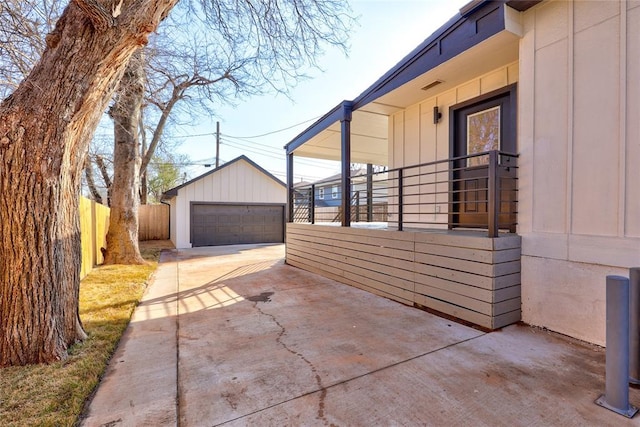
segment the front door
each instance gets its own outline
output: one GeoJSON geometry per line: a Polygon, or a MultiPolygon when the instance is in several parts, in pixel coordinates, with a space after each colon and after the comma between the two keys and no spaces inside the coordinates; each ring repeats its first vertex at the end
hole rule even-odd
{"type": "MultiPolygon", "coordinates": [[[[451,158],[465,157],[452,162],[450,227],[486,228],[488,224],[488,184],[489,152],[493,150],[515,154],[517,150],[516,143],[516,89],[514,84],[504,89],[484,95],[473,100],[451,107],[452,127],[451,158]]],[[[513,207],[515,199],[515,168],[498,168],[501,187],[499,194],[503,202],[499,208],[499,222],[501,227],[515,231],[515,211],[513,207]]],[[[507,161],[516,162],[505,157],[500,159],[501,165],[507,161]]]]}

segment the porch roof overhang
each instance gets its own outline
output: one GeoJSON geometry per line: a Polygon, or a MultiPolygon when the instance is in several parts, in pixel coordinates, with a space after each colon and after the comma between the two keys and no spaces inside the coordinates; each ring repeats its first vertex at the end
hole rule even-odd
{"type": "Polygon", "coordinates": [[[463,7],[460,12],[417,47],[353,101],[343,101],[288,143],[285,147],[287,154],[294,153],[298,156],[334,160],[341,160],[341,121],[351,119],[351,161],[357,163],[368,163],[383,165],[388,164],[388,116],[433,95],[456,86],[476,76],[517,60],[522,27],[519,11],[525,10],[542,0],[499,1],[475,0],[463,7]],[[435,82],[440,82],[430,89],[423,89],[435,82]]]}

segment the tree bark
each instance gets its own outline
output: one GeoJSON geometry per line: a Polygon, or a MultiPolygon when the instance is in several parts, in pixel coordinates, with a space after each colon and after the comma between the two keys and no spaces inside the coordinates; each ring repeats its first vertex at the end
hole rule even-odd
{"type": "MultiPolygon", "coordinates": [[[[140,204],[145,205],[147,204],[148,194],[148,190],[147,171],[141,167],[140,170],[140,179],[141,183],[140,188],[140,204]]],[[[146,154],[147,150],[146,141],[146,133],[144,123],[144,107],[141,110],[139,125],[139,132],[141,144],[141,156],[143,159],[146,154]]]]}
{"type": "Polygon", "coordinates": [[[147,174],[146,169],[141,176],[140,178],[141,182],[140,189],[140,204],[145,205],[148,203],[148,187],[147,174]]]}
{"type": "Polygon", "coordinates": [[[40,61],[13,94],[0,103],[0,235],[0,366],[56,361],[65,358],[68,346],[85,337],[78,313],[80,258],[80,237],[78,209],[81,173],[89,142],[131,54],[146,42],[147,35],[155,29],[177,0],[150,0],[124,1],[121,14],[116,18],[104,11],[111,10],[111,0],[73,0],[57,23],[56,28],[47,38],[47,47],[40,61]]]}
{"type": "Polygon", "coordinates": [[[122,78],[117,92],[114,105],[110,108],[110,114],[114,122],[114,173],[111,196],[111,206],[109,228],[106,238],[107,246],[104,258],[104,264],[141,264],[146,263],[139,252],[138,239],[138,214],[140,202],[139,195],[140,184],[139,173],[139,167],[141,162],[138,129],[144,93],[144,67],[141,50],[138,50],[130,60],[122,78]]]}

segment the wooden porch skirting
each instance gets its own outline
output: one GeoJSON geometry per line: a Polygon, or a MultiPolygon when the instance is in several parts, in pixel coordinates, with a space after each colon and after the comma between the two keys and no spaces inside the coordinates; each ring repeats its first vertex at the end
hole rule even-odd
{"type": "Polygon", "coordinates": [[[405,304],[423,306],[489,329],[496,329],[521,320],[520,264],[521,238],[513,233],[496,238],[487,237],[486,232],[437,230],[399,231],[288,223],[286,233],[286,263],[405,304]]]}

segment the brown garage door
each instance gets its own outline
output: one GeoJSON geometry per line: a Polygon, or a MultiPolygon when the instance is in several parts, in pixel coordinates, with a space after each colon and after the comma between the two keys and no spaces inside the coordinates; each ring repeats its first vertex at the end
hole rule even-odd
{"type": "Polygon", "coordinates": [[[240,244],[261,243],[282,243],[284,238],[284,205],[244,205],[192,203],[191,208],[191,242],[193,247],[240,244]]]}

